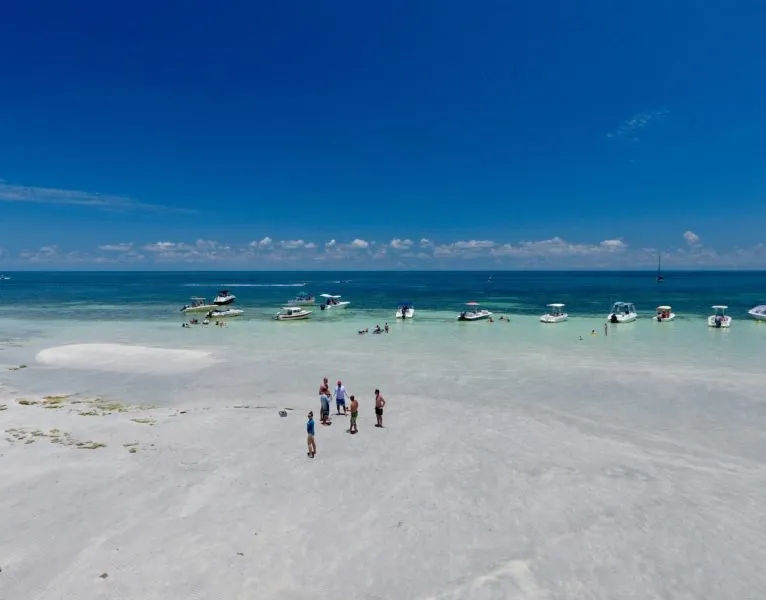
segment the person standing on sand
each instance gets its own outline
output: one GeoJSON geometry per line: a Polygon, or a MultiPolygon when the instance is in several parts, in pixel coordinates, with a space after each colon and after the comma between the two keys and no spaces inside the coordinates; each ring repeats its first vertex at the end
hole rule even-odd
{"type": "Polygon", "coordinates": [[[383,397],[377,388],[375,391],[375,410],[376,418],[377,422],[375,426],[381,428],[383,427],[382,421],[383,409],[386,403],[385,399],[383,397]]]}
{"type": "Polygon", "coordinates": [[[325,377],[319,389],[320,401],[321,406],[320,411],[320,422],[325,425],[329,424],[329,405],[331,393],[330,393],[327,376],[325,377]]]}
{"type": "Polygon", "coordinates": [[[350,421],[350,427],[348,431],[349,433],[354,434],[358,432],[357,426],[358,406],[358,402],[352,394],[350,397],[350,414],[351,412],[350,421]]]}
{"type": "Polygon", "coordinates": [[[346,399],[346,388],[342,384],[341,380],[337,380],[337,386],[335,390],[336,409],[338,415],[341,415],[341,406],[343,409],[343,415],[347,414],[347,409],[345,401],[346,399]]]}
{"type": "Polygon", "coordinates": [[[315,429],[313,417],[313,412],[309,411],[308,415],[307,428],[307,434],[308,456],[312,458],[316,455],[316,448],[314,436],[315,434],[315,429]]]}

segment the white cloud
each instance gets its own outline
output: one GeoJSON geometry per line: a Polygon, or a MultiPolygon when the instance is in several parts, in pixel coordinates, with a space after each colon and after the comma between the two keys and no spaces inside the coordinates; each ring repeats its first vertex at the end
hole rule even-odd
{"type": "Polygon", "coordinates": [[[370,244],[368,241],[362,239],[356,238],[350,243],[350,247],[352,248],[359,249],[365,249],[369,248],[370,244]]]}
{"type": "Polygon", "coordinates": [[[298,239],[296,240],[284,240],[279,242],[279,246],[284,249],[290,250],[301,249],[312,249],[317,246],[312,242],[306,242],[302,239],[298,239]]]}
{"type": "Polygon", "coordinates": [[[390,243],[391,248],[398,250],[407,250],[411,248],[413,244],[412,240],[407,239],[393,238],[390,243]]]}
{"type": "Polygon", "coordinates": [[[611,252],[623,251],[627,248],[627,244],[625,244],[622,240],[618,239],[607,239],[600,242],[599,246],[602,248],[611,252]]]}
{"type": "Polygon", "coordinates": [[[126,196],[94,193],[77,190],[31,186],[13,185],[0,181],[0,202],[55,205],[84,206],[105,210],[120,211],[167,212],[186,213],[196,213],[197,211],[158,204],[140,202],[126,196]]]}
{"type": "Polygon", "coordinates": [[[639,141],[636,136],[637,132],[647,127],[653,121],[663,117],[670,112],[665,108],[661,109],[641,112],[634,115],[622,123],[614,130],[606,134],[608,138],[628,138],[634,141],[639,141]]]}
{"type": "Polygon", "coordinates": [[[453,244],[454,249],[462,250],[485,249],[494,247],[497,244],[493,241],[487,240],[470,240],[466,241],[458,241],[453,244]]]}
{"type": "Polygon", "coordinates": [[[114,252],[127,252],[131,251],[133,247],[133,243],[119,243],[115,244],[108,244],[100,245],[99,249],[103,251],[114,252]]]}
{"type": "Polygon", "coordinates": [[[435,245],[433,243],[430,239],[426,238],[421,238],[420,243],[420,247],[423,248],[431,248],[435,245]]]}
{"type": "Polygon", "coordinates": [[[692,231],[688,230],[683,234],[683,237],[689,246],[695,246],[700,244],[700,237],[692,231]]]}
{"type": "Polygon", "coordinates": [[[272,247],[273,242],[272,238],[267,236],[258,241],[253,241],[248,245],[252,248],[256,248],[265,249],[272,247]]]}
{"type": "Polygon", "coordinates": [[[331,249],[336,247],[337,243],[335,239],[332,239],[324,244],[326,249],[331,249]]]}

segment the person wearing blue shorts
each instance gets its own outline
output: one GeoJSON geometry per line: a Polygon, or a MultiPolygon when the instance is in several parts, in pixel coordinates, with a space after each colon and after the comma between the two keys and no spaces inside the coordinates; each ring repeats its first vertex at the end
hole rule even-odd
{"type": "Polygon", "coordinates": [[[346,399],[346,390],[339,379],[337,382],[337,386],[335,390],[336,408],[338,416],[341,414],[341,406],[343,409],[343,415],[347,414],[346,399]]]}

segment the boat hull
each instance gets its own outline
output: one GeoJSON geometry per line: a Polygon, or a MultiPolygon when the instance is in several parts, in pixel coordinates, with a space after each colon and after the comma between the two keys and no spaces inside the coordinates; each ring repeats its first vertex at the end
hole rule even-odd
{"type": "Polygon", "coordinates": [[[403,311],[401,309],[397,310],[395,316],[395,318],[400,319],[411,319],[414,317],[415,309],[413,308],[408,308],[402,315],[403,311]]]}
{"type": "Polygon", "coordinates": [[[235,296],[230,296],[226,297],[218,297],[214,300],[214,304],[217,306],[223,306],[228,305],[234,302],[236,298],[235,296]]]}
{"type": "Polygon", "coordinates": [[[658,315],[654,317],[656,321],[659,322],[671,321],[675,319],[676,315],[674,313],[670,313],[667,317],[662,317],[658,315]]]}
{"type": "Polygon", "coordinates": [[[308,319],[311,313],[312,312],[308,311],[304,314],[294,315],[285,315],[279,314],[275,316],[275,320],[284,321],[301,320],[308,319]]]}
{"type": "Polygon", "coordinates": [[[325,304],[321,305],[321,310],[332,310],[343,309],[347,308],[351,301],[343,301],[335,304],[325,304]]]}
{"type": "Polygon", "coordinates": [[[219,306],[214,304],[210,304],[206,305],[193,306],[185,307],[180,310],[185,313],[202,312],[207,312],[211,310],[215,310],[219,306]]]}
{"type": "Polygon", "coordinates": [[[457,321],[476,321],[483,320],[487,319],[492,316],[492,313],[488,311],[481,313],[467,313],[459,315],[457,321]]]}
{"type": "Polygon", "coordinates": [[[708,317],[708,326],[714,328],[729,328],[732,322],[732,318],[728,316],[721,317],[719,322],[716,315],[712,315],[708,317]]]}
{"type": "Polygon", "coordinates": [[[766,321],[766,307],[757,307],[748,311],[748,315],[757,320],[762,321],[766,321]]]}
{"type": "Polygon", "coordinates": [[[622,314],[618,314],[612,313],[607,318],[608,322],[613,323],[627,323],[635,321],[637,318],[637,313],[622,314]]]}
{"type": "Polygon", "coordinates": [[[245,312],[240,309],[230,309],[232,310],[220,311],[211,311],[206,317],[216,319],[225,318],[229,318],[241,316],[245,312]]]}
{"type": "Polygon", "coordinates": [[[555,315],[545,314],[540,317],[540,322],[551,324],[563,322],[567,320],[568,316],[567,314],[555,315]]]}

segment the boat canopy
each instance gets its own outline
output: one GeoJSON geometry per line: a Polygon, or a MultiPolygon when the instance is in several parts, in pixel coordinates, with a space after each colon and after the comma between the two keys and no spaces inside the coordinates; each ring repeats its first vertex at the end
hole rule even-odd
{"type": "Polygon", "coordinates": [[[718,310],[718,309],[723,310],[729,309],[728,308],[728,306],[724,305],[713,305],[712,308],[718,310]]]}
{"type": "Polygon", "coordinates": [[[466,306],[479,306],[479,303],[474,301],[470,302],[468,302],[467,301],[466,306]]]}
{"type": "Polygon", "coordinates": [[[669,311],[673,308],[671,306],[667,305],[660,305],[662,306],[658,306],[657,309],[659,311],[669,311]]]}
{"type": "Polygon", "coordinates": [[[193,296],[189,298],[192,300],[196,300],[203,301],[207,298],[203,297],[193,296]]]}
{"type": "Polygon", "coordinates": [[[551,303],[546,305],[549,307],[554,308],[561,308],[565,307],[565,304],[561,303],[551,303]]]}
{"type": "Polygon", "coordinates": [[[635,311],[633,303],[623,302],[614,302],[612,309],[613,312],[628,311],[635,311]]]}
{"type": "Polygon", "coordinates": [[[337,299],[341,298],[341,295],[333,295],[324,293],[320,295],[321,297],[329,299],[337,299]]]}

